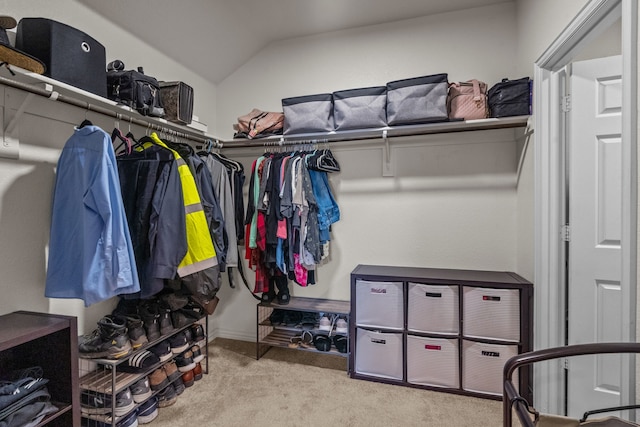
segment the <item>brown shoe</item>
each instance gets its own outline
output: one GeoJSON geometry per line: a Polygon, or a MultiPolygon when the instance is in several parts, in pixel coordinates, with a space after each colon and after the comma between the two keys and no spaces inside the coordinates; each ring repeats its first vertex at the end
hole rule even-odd
{"type": "Polygon", "coordinates": [[[198,362],[192,372],[193,372],[195,381],[201,380],[203,376],[203,372],[200,361],[198,362]]]}
{"type": "Polygon", "coordinates": [[[167,376],[169,381],[172,382],[178,378],[179,378],[181,374],[177,367],[176,363],[173,361],[168,361],[163,367],[164,370],[167,376]]]}
{"type": "Polygon", "coordinates": [[[182,380],[186,388],[187,387],[191,387],[194,383],[194,375],[193,370],[192,370],[182,374],[182,380]]]}
{"type": "Polygon", "coordinates": [[[149,378],[150,385],[151,389],[155,391],[160,390],[164,388],[170,384],[170,382],[165,372],[165,370],[161,367],[152,372],[149,378]]]}

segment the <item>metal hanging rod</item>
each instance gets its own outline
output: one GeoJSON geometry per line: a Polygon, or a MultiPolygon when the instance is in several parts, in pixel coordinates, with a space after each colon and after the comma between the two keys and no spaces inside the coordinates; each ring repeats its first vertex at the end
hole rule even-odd
{"type": "Polygon", "coordinates": [[[183,129],[174,129],[171,124],[158,124],[138,118],[128,114],[116,111],[71,97],[59,93],[54,90],[49,90],[3,77],[0,77],[0,84],[28,92],[51,100],[60,102],[94,112],[146,128],[170,134],[199,143],[204,143],[211,140],[211,138],[193,133],[183,129]]]}

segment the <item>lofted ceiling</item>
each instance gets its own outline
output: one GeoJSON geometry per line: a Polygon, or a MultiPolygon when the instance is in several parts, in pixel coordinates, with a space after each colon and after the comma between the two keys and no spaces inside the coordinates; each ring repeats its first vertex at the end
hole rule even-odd
{"type": "Polygon", "coordinates": [[[128,31],[148,44],[162,51],[206,79],[216,84],[223,80],[265,46],[274,41],[382,23],[506,2],[510,3],[515,0],[181,0],[79,0],[97,13],[128,31]]]}

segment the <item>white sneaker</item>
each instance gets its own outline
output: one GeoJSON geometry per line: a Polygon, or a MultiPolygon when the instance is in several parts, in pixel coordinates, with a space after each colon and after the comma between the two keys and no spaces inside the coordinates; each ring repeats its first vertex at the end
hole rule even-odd
{"type": "Polygon", "coordinates": [[[322,331],[325,331],[330,332],[332,328],[331,322],[327,316],[322,316],[319,322],[319,326],[318,329],[322,331]]]}
{"type": "Polygon", "coordinates": [[[336,334],[342,334],[347,335],[348,333],[348,324],[346,320],[342,318],[339,318],[336,322],[336,334]]]}

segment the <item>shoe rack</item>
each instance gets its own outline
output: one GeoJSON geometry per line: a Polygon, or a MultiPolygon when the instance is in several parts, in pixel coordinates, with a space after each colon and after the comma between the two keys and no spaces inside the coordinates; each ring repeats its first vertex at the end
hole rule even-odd
{"type": "MultiPolygon", "coordinates": [[[[351,272],[351,315],[350,334],[352,378],[395,384],[498,400],[502,398],[503,387],[502,378],[504,364],[510,357],[533,350],[533,284],[512,272],[360,265],[351,272]]],[[[524,368],[515,375],[520,394],[530,401],[533,395],[530,369],[524,368]]]]}
{"type": "MultiPolygon", "coordinates": [[[[130,359],[142,352],[196,324],[201,324],[204,330],[204,339],[198,342],[191,342],[190,346],[198,344],[204,357],[202,361],[204,373],[208,374],[208,316],[179,328],[175,328],[171,333],[165,334],[154,340],[150,341],[127,355],[118,359],[99,359],[79,358],[81,375],[79,381],[79,389],[83,391],[104,394],[112,396],[112,403],[111,414],[115,413],[116,407],[116,395],[132,385],[142,378],[149,375],[153,372],[178,356],[178,354],[172,354],[171,359],[160,362],[139,373],[126,372],[118,368],[130,359]]],[[[108,425],[112,425],[111,415],[96,415],[81,413],[81,417],[87,420],[87,425],[93,425],[92,421],[108,425]]],[[[133,409],[126,413],[116,417],[116,423],[130,415],[135,410],[143,403],[136,403],[133,409]]],[[[152,396],[159,394],[161,390],[153,391],[152,396]]],[[[182,376],[178,376],[174,381],[182,381],[182,376]]]]}
{"type": "Polygon", "coordinates": [[[0,377],[12,371],[38,366],[42,367],[43,377],[49,380],[46,386],[51,396],[51,402],[58,408],[57,412],[49,415],[38,424],[38,426],[65,427],[80,427],[80,407],[78,379],[77,321],[75,317],[23,311],[19,311],[0,316],[0,377]]]}
{"type": "MultiPolygon", "coordinates": [[[[275,347],[290,348],[298,350],[349,357],[348,339],[347,343],[347,351],[343,353],[339,352],[333,343],[328,351],[318,350],[313,343],[299,342],[305,330],[301,325],[296,324],[286,325],[281,324],[273,325],[270,318],[275,309],[288,310],[297,312],[322,313],[326,315],[336,315],[345,319],[349,324],[350,308],[350,302],[344,301],[315,298],[296,297],[292,296],[286,305],[278,304],[277,299],[271,302],[258,302],[257,307],[257,324],[256,359],[260,359],[270,348],[275,347]]],[[[313,337],[317,333],[318,325],[314,325],[309,331],[313,337]]],[[[330,335],[335,336],[335,328],[330,335]]]]}

